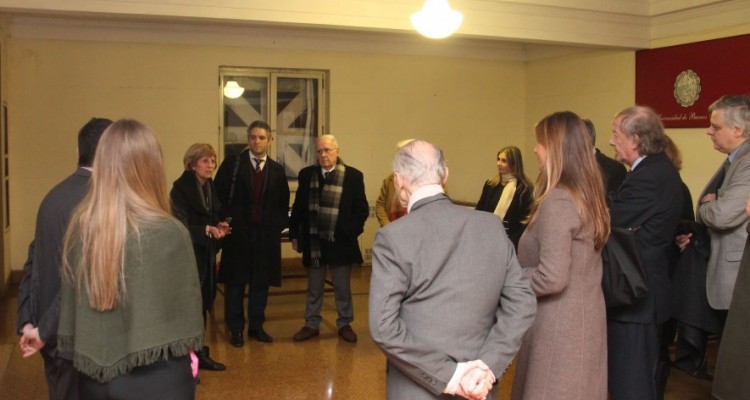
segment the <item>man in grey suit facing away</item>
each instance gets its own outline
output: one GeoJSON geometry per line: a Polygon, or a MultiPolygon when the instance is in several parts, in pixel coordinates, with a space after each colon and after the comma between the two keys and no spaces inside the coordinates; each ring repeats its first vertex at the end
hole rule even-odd
{"type": "Polygon", "coordinates": [[[407,215],[380,229],[375,239],[369,302],[369,325],[371,336],[387,357],[387,399],[434,399],[446,394],[472,399],[497,398],[497,388],[492,386],[506,369],[519,348],[523,336],[532,323],[536,308],[536,299],[523,273],[501,221],[491,214],[472,210],[453,204],[443,191],[448,172],[441,148],[418,139],[401,148],[393,161],[394,181],[399,201],[408,211],[407,215]]]}

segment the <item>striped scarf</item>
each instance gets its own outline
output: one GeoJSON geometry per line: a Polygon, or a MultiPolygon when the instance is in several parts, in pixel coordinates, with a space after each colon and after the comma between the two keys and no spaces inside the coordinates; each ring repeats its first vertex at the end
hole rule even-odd
{"type": "Polygon", "coordinates": [[[345,173],[345,166],[340,157],[336,165],[329,176],[328,181],[323,184],[321,192],[320,173],[314,173],[310,181],[309,210],[309,222],[310,256],[313,267],[320,268],[320,259],[322,255],[320,243],[321,239],[332,242],[335,240],[334,235],[339,212],[339,206],[341,195],[343,191],[343,184],[345,173]]]}

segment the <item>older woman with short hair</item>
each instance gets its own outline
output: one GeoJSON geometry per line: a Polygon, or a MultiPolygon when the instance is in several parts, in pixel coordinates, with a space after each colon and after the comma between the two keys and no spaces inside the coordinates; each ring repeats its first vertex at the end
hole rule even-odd
{"type": "MultiPolygon", "coordinates": [[[[174,214],[187,228],[190,234],[197,263],[202,295],[202,312],[205,330],[207,312],[211,311],[216,294],[217,281],[215,263],[219,245],[219,240],[229,233],[229,223],[219,221],[220,204],[212,178],[216,165],[216,152],[210,144],[196,143],[189,147],[183,159],[185,171],[174,183],[170,195],[174,214]]],[[[196,354],[199,360],[199,368],[217,371],[225,371],[225,365],[217,362],[210,358],[208,346],[203,346],[196,354]]]]}

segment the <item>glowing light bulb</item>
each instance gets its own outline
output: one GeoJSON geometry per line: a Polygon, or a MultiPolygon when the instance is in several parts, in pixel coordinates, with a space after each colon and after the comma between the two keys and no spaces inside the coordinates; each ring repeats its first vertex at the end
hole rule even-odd
{"type": "Polygon", "coordinates": [[[412,14],[410,18],[412,24],[419,33],[429,38],[438,39],[447,37],[454,33],[461,25],[463,18],[463,14],[450,8],[447,0],[426,0],[421,10],[412,14]]]}

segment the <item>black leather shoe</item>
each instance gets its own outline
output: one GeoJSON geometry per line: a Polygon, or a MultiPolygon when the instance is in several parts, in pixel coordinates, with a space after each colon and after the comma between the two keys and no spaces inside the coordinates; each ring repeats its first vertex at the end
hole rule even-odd
{"type": "Polygon", "coordinates": [[[307,340],[311,338],[319,335],[319,330],[311,329],[313,328],[303,327],[302,329],[293,336],[293,340],[298,342],[307,340]]]}
{"type": "Polygon", "coordinates": [[[352,329],[350,325],[346,325],[339,329],[338,334],[343,340],[350,343],[354,343],[357,342],[357,335],[352,329]]]}
{"type": "Polygon", "coordinates": [[[216,371],[224,371],[226,368],[224,364],[216,362],[209,357],[209,352],[208,347],[204,346],[202,349],[196,352],[199,362],[199,367],[200,369],[216,371]]]}
{"type": "Polygon", "coordinates": [[[273,342],[273,338],[266,332],[261,328],[258,330],[251,330],[247,333],[249,338],[254,338],[259,341],[262,342],[267,343],[271,343],[273,342]]]}
{"type": "Polygon", "coordinates": [[[230,343],[232,346],[237,347],[243,347],[244,343],[242,332],[238,332],[231,332],[230,343]]]}

